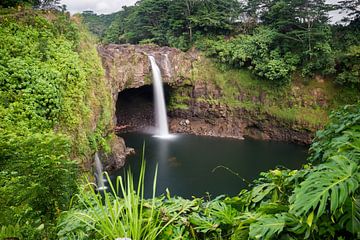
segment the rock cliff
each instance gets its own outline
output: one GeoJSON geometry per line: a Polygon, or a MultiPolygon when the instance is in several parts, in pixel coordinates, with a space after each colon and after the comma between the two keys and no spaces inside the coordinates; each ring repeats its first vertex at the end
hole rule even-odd
{"type": "Polygon", "coordinates": [[[185,53],[175,48],[152,46],[154,45],[124,45],[110,44],[108,45],[101,45],[98,47],[98,51],[102,59],[103,65],[106,71],[106,75],[112,84],[113,94],[115,95],[125,89],[130,88],[137,88],[146,85],[150,85],[152,81],[150,76],[151,72],[151,66],[148,57],[150,55],[155,57],[157,63],[161,70],[162,74],[163,82],[173,85],[179,84],[185,79],[191,78],[192,62],[196,60],[197,56],[196,54],[185,53]]]}
{"type": "MultiPolygon", "coordinates": [[[[163,82],[170,86],[169,99],[177,100],[179,96],[183,99],[184,109],[176,108],[168,110],[171,131],[178,132],[212,136],[229,137],[241,139],[246,135],[258,139],[288,141],[309,144],[314,134],[313,130],[308,129],[299,123],[289,123],[270,115],[259,115],[257,111],[250,111],[240,107],[231,107],[213,100],[222,97],[222,89],[206,79],[196,79],[196,67],[194,67],[201,57],[196,51],[184,52],[173,48],[148,45],[121,45],[111,44],[109,45],[99,45],[98,51],[102,59],[103,65],[106,71],[106,75],[110,83],[114,102],[117,103],[118,93],[128,89],[137,89],[151,84],[151,68],[148,55],[154,56],[162,72],[163,82]],[[171,95],[176,94],[176,98],[171,95]]],[[[131,114],[121,121],[121,126],[117,126],[119,131],[138,130],[144,126],[143,121],[150,116],[139,117],[138,112],[142,110],[140,100],[134,104],[141,109],[132,116],[131,114]],[[125,128],[131,124],[132,128],[125,128]]],[[[265,97],[261,94],[251,97],[256,101],[262,101],[265,97]]],[[[114,122],[119,124],[121,116],[116,116],[114,108],[113,115],[114,122]]],[[[144,112],[148,111],[147,115],[151,114],[151,107],[147,102],[144,112]]],[[[242,102],[240,90],[238,101],[242,102]]]]}

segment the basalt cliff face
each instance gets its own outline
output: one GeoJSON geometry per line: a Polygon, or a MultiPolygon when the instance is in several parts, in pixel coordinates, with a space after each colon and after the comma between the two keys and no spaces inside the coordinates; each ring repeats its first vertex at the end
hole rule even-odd
{"type": "Polygon", "coordinates": [[[191,78],[192,63],[196,61],[197,55],[194,53],[186,53],[174,48],[153,46],[151,45],[124,45],[110,44],[108,45],[101,45],[98,47],[98,51],[102,59],[103,65],[106,71],[106,76],[110,80],[112,87],[114,98],[117,99],[117,94],[125,89],[136,88],[146,85],[152,84],[151,75],[151,66],[148,57],[150,55],[154,57],[160,69],[161,69],[163,82],[167,83],[174,86],[181,84],[183,80],[191,78]]]}
{"type": "MultiPolygon", "coordinates": [[[[310,144],[314,136],[314,129],[309,129],[306,124],[302,123],[285,121],[277,118],[269,114],[265,114],[257,110],[249,110],[239,107],[231,107],[225,104],[210,100],[222,97],[222,91],[212,83],[199,81],[193,86],[187,86],[182,89],[189,89],[181,92],[186,99],[187,109],[176,109],[169,112],[170,129],[174,132],[221,137],[227,137],[239,139],[246,137],[262,140],[271,140],[292,142],[302,144],[310,144]]],[[[259,96],[252,96],[254,104],[261,105],[261,101],[266,97],[259,93],[259,96]]],[[[239,95],[242,94],[240,89],[239,95]]]]}
{"type": "MultiPolygon", "coordinates": [[[[300,123],[292,123],[286,122],[269,115],[260,115],[255,111],[250,111],[239,107],[235,108],[211,100],[220,98],[223,90],[207,79],[196,79],[196,67],[194,67],[201,57],[196,51],[183,52],[173,48],[148,45],[121,45],[111,44],[98,46],[98,51],[101,57],[111,89],[114,103],[116,103],[121,93],[131,89],[136,90],[151,85],[151,68],[148,55],[154,56],[162,72],[163,81],[168,87],[167,94],[170,102],[182,98],[186,106],[182,108],[172,108],[168,110],[171,131],[174,132],[213,136],[237,138],[241,139],[247,136],[258,139],[286,141],[309,144],[314,135],[314,130],[310,130],[300,123]],[[171,95],[177,94],[176,98],[171,95]]],[[[140,101],[136,100],[127,111],[126,103],[118,105],[118,109],[113,111],[113,118],[119,132],[143,129],[144,125],[152,123],[152,115],[151,98],[146,98],[143,109],[140,101]]],[[[266,98],[261,93],[257,96],[252,96],[257,105],[266,98]]],[[[133,93],[129,97],[138,95],[133,93]]]]}

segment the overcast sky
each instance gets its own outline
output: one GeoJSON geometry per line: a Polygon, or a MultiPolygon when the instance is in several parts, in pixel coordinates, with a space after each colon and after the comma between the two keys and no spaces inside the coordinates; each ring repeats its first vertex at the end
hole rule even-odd
{"type": "Polygon", "coordinates": [[[127,6],[132,5],[138,0],[60,0],[61,4],[63,4],[67,5],[67,9],[72,13],[82,12],[86,10],[91,10],[99,14],[106,14],[118,11],[123,7],[121,6],[127,6]]]}

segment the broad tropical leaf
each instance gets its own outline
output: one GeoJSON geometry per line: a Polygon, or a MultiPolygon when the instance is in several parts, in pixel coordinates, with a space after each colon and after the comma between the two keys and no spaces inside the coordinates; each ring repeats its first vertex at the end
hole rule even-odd
{"type": "Polygon", "coordinates": [[[339,224],[343,227],[345,226],[348,231],[354,234],[360,232],[360,195],[356,195],[358,196],[348,198],[344,206],[344,212],[340,218],[340,220],[339,224]]]}
{"type": "Polygon", "coordinates": [[[252,198],[252,202],[257,203],[261,201],[266,197],[267,197],[276,189],[276,185],[273,183],[264,183],[262,184],[257,186],[253,188],[251,192],[252,198]]]}
{"type": "Polygon", "coordinates": [[[249,238],[252,239],[270,239],[276,235],[277,235],[282,232],[285,226],[285,217],[283,213],[281,214],[269,215],[265,215],[261,216],[258,220],[250,225],[249,238]]]}
{"type": "Polygon", "coordinates": [[[233,225],[236,223],[236,218],[239,213],[235,209],[228,205],[222,202],[213,202],[210,207],[212,216],[216,217],[217,221],[220,223],[226,224],[233,225]]]}
{"type": "Polygon", "coordinates": [[[263,214],[275,214],[283,212],[288,212],[290,206],[278,203],[261,203],[263,204],[259,206],[256,211],[263,214]]]}
{"type": "Polygon", "coordinates": [[[239,217],[240,223],[236,229],[231,237],[231,240],[245,240],[249,239],[249,231],[250,225],[256,221],[261,215],[261,214],[254,212],[246,212],[239,215],[239,217]]]}
{"type": "Polygon", "coordinates": [[[200,232],[205,233],[209,232],[210,231],[215,231],[219,226],[219,224],[215,222],[212,218],[204,216],[201,216],[197,213],[192,213],[190,217],[189,218],[190,223],[193,225],[194,225],[194,229],[200,232]]]}
{"type": "Polygon", "coordinates": [[[355,192],[359,185],[360,174],[358,165],[344,156],[334,156],[331,161],[327,162],[316,167],[300,185],[300,187],[296,188],[294,193],[290,199],[291,205],[289,211],[297,216],[305,215],[311,211],[316,211],[316,217],[320,217],[328,207],[331,213],[333,213],[344,204],[349,195],[355,192]],[[329,200],[330,206],[328,206],[327,206],[329,200]]]}

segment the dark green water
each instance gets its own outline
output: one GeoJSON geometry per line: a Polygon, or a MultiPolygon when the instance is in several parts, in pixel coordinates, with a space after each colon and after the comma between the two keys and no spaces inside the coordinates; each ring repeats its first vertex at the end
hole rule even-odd
{"type": "Polygon", "coordinates": [[[299,169],[306,159],[307,155],[307,148],[303,146],[288,143],[260,141],[248,139],[244,140],[239,140],[189,135],[177,135],[176,138],[168,140],[155,138],[150,135],[139,133],[130,133],[121,135],[125,140],[128,147],[135,147],[136,154],[132,156],[128,157],[125,169],[119,171],[112,176],[123,175],[125,171],[130,168],[137,176],[141,162],[142,146],[145,141],[145,157],[147,166],[145,179],[146,185],[146,196],[150,197],[152,193],[152,183],[157,162],[158,164],[157,195],[164,193],[167,187],[172,195],[176,195],[188,198],[192,196],[202,197],[207,196],[206,191],[213,197],[221,194],[236,195],[243,188],[247,187],[247,183],[243,182],[239,177],[222,168],[214,169],[218,166],[224,166],[239,174],[243,178],[250,182],[259,176],[260,172],[269,170],[279,166],[294,169],[299,169]]]}

